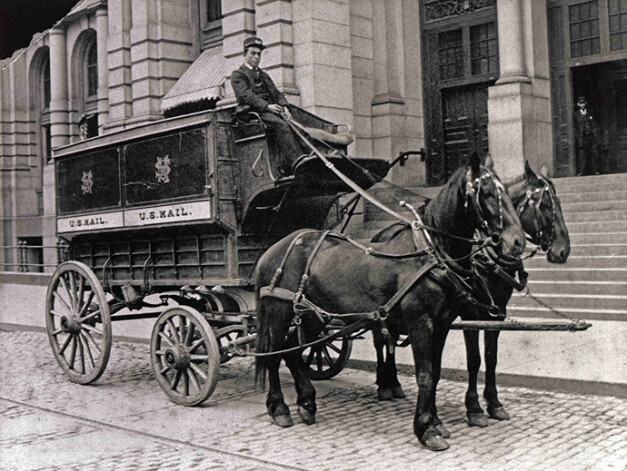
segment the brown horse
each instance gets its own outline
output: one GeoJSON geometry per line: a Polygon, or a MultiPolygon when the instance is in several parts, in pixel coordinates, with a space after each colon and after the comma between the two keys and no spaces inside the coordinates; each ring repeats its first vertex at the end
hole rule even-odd
{"type": "MultiPolygon", "coordinates": [[[[570,252],[570,243],[559,200],[553,184],[550,180],[545,165],[537,175],[526,162],[524,177],[521,181],[508,186],[508,191],[519,216],[523,229],[529,235],[529,240],[547,253],[547,260],[552,263],[565,263],[570,252]]],[[[464,337],[466,346],[469,381],[465,401],[469,425],[484,427],[489,423],[480,405],[477,390],[477,376],[482,361],[479,346],[479,332],[475,330],[464,330],[464,337]]],[[[380,400],[389,400],[405,397],[397,376],[393,349],[384,350],[387,344],[383,338],[375,332],[374,341],[377,354],[377,372],[378,396],[380,400]]],[[[486,376],[484,393],[489,416],[498,420],[508,420],[509,416],[498,399],[496,384],[496,371],[499,331],[485,331],[484,340],[485,348],[486,376]]],[[[495,317],[483,309],[464,304],[460,311],[460,317],[465,320],[501,320],[506,313],[506,307],[513,293],[513,286],[501,277],[491,273],[485,273],[483,277],[484,283],[490,287],[490,302],[498,307],[501,317],[495,317]]],[[[389,240],[401,231],[398,223],[381,230],[372,240],[378,242],[389,240]]],[[[518,261],[506,270],[512,278],[522,267],[518,261]]],[[[438,427],[445,438],[449,435],[445,427],[438,423],[438,427]]],[[[392,332],[392,338],[398,339],[398,332],[392,332]]],[[[435,412],[435,403],[432,407],[435,412]]]]}
{"type": "Polygon", "coordinates": [[[347,323],[367,321],[375,330],[407,333],[410,338],[416,364],[416,375],[419,388],[414,430],[421,443],[430,450],[443,450],[449,447],[436,426],[438,422],[433,406],[441,365],[441,353],[451,324],[465,301],[472,300],[472,294],[465,290],[464,276],[456,273],[457,260],[467,259],[474,247],[473,235],[478,229],[499,255],[506,257],[519,257],[524,248],[525,238],[514,207],[503,186],[488,164],[481,166],[478,155],[473,154],[467,167],[460,168],[427,206],[424,215],[424,225],[431,227],[435,251],[422,249],[426,246],[423,233],[416,224],[406,227],[392,240],[365,250],[345,237],[312,230],[299,231],[286,237],[271,247],[260,259],[255,272],[256,293],[258,302],[256,380],[264,383],[267,370],[270,386],[266,403],[268,411],[274,422],[282,427],[292,425],[289,409],[284,401],[278,374],[280,362],[284,359],[294,378],[300,419],[307,424],[314,424],[316,411],[315,392],[298,347],[317,338],[328,320],[339,313],[347,323]],[[407,254],[401,257],[388,254],[407,254]]]}

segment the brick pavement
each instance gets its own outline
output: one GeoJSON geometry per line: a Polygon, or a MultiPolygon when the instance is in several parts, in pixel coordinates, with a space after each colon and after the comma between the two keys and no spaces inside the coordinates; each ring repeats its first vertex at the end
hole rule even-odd
{"type": "Polygon", "coordinates": [[[437,394],[440,415],[452,434],[449,451],[432,453],[421,447],[411,430],[417,390],[413,377],[400,378],[409,399],[378,403],[373,373],[348,369],[332,380],[316,383],[318,398],[318,423],[309,427],[297,422],[294,392],[285,374],[287,404],[291,406],[296,425],[284,430],[271,424],[264,407],[265,395],[254,389],[251,359],[235,359],[222,367],[219,385],[211,398],[199,408],[186,408],[169,403],[151,372],[148,345],[115,342],[107,370],[96,385],[80,386],[68,381],[54,359],[45,334],[37,332],[0,332],[0,454],[0,469],[143,470],[220,470],[225,469],[252,470],[298,469],[307,470],[535,470],[610,470],[627,470],[627,401],[612,397],[559,393],[516,387],[500,388],[500,397],[513,419],[506,422],[493,421],[484,429],[470,428],[465,424],[464,383],[442,381],[437,394]]]}

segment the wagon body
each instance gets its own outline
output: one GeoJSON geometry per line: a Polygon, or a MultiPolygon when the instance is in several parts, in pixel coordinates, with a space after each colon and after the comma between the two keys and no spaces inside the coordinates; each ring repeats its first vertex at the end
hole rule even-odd
{"type": "MultiPolygon", "coordinates": [[[[47,298],[47,321],[50,340],[57,360],[72,380],[83,383],[94,381],[103,372],[109,357],[112,321],[152,317],[157,318],[152,339],[151,355],[158,381],[171,400],[184,405],[197,405],[210,395],[216,382],[219,363],[229,358],[228,343],[237,338],[254,339],[255,300],[250,277],[256,261],[265,250],[283,236],[303,227],[320,229],[338,218],[336,209],[339,197],[350,190],[313,156],[303,156],[290,176],[281,176],[274,161],[275,147],[266,137],[264,125],[258,119],[240,123],[229,110],[218,110],[164,120],[97,137],[58,149],[55,153],[57,235],[66,245],[66,260],[53,275],[47,298]],[[195,359],[191,346],[202,351],[201,359],[195,359]],[[159,296],[160,302],[146,301],[152,295],[159,296]],[[203,365],[204,371],[191,371],[203,365]]],[[[306,126],[335,134],[339,127],[294,106],[293,117],[306,126]]],[[[362,171],[338,158],[336,164],[363,188],[373,183],[362,171]]],[[[350,354],[350,340],[340,340],[340,364],[331,364],[331,374],[338,373],[350,354]]],[[[389,168],[387,161],[362,159],[361,163],[383,177],[389,168]]],[[[334,146],[345,154],[346,147],[334,146]]]]}

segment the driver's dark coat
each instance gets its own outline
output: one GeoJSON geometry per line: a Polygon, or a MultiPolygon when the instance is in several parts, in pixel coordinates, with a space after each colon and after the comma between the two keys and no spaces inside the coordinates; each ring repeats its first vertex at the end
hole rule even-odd
{"type": "Polygon", "coordinates": [[[262,81],[264,80],[270,95],[271,101],[266,101],[253,92],[254,76],[253,71],[244,64],[234,71],[231,76],[231,81],[237,100],[237,107],[236,112],[250,111],[261,112],[265,111],[268,104],[288,105],[288,102],[283,93],[278,90],[271,78],[266,72],[260,69],[262,81]]]}

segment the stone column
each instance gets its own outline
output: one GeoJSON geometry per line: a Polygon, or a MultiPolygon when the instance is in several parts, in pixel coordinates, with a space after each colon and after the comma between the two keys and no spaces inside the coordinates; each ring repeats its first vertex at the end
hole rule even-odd
{"type": "MultiPolygon", "coordinates": [[[[242,48],[245,38],[256,35],[255,16],[255,0],[229,0],[222,2],[222,9],[223,17],[222,21],[223,41],[223,52],[225,59],[225,66],[226,96],[219,102],[220,106],[234,105],[236,101],[235,96],[230,83],[231,72],[239,67],[243,62],[243,50],[242,48]]],[[[261,63],[262,67],[264,67],[264,62],[261,63]]],[[[266,57],[262,58],[265,62],[266,57]]]]}
{"type": "Polygon", "coordinates": [[[120,127],[124,125],[126,119],[131,116],[132,108],[130,39],[131,17],[131,0],[108,0],[108,33],[107,53],[108,81],[108,122],[105,127],[111,128],[120,127]]]}
{"type": "Polygon", "coordinates": [[[61,27],[57,27],[50,30],[50,63],[51,91],[50,114],[52,145],[52,149],[69,143],[68,89],[67,70],[67,59],[66,36],[65,30],[61,27]]]}
{"type": "Polygon", "coordinates": [[[96,11],[97,45],[98,69],[98,121],[100,134],[108,120],[109,105],[108,92],[108,76],[109,72],[108,67],[108,49],[107,45],[108,31],[108,13],[106,9],[102,8],[96,11]]]}
{"type": "Polygon", "coordinates": [[[405,101],[403,97],[404,90],[404,63],[398,58],[404,54],[403,39],[403,9],[402,0],[388,0],[384,1],[373,1],[374,70],[375,82],[375,95],[371,103],[372,113],[373,145],[373,152],[376,157],[390,158],[398,154],[405,147],[405,101]]]}
{"type": "Polygon", "coordinates": [[[488,108],[489,122],[488,134],[490,153],[494,159],[497,172],[505,181],[513,179],[523,174],[526,159],[537,169],[543,163],[551,165],[552,143],[550,119],[550,94],[548,78],[548,54],[546,30],[547,25],[546,12],[546,0],[498,0],[497,8],[499,43],[500,79],[489,90],[488,108]]]}
{"type": "Polygon", "coordinates": [[[301,106],[318,115],[333,122],[353,125],[353,93],[350,26],[350,8],[348,0],[340,0],[324,2],[314,2],[307,0],[293,0],[292,5],[294,48],[294,65],[295,81],[300,93],[301,106]]]}
{"type": "Polygon", "coordinates": [[[277,87],[290,96],[296,96],[291,100],[297,103],[299,92],[295,84],[294,65],[293,33],[292,28],[292,4],[283,0],[255,0],[255,15],[257,35],[263,40],[266,47],[263,54],[262,66],[272,77],[277,87]]]}

